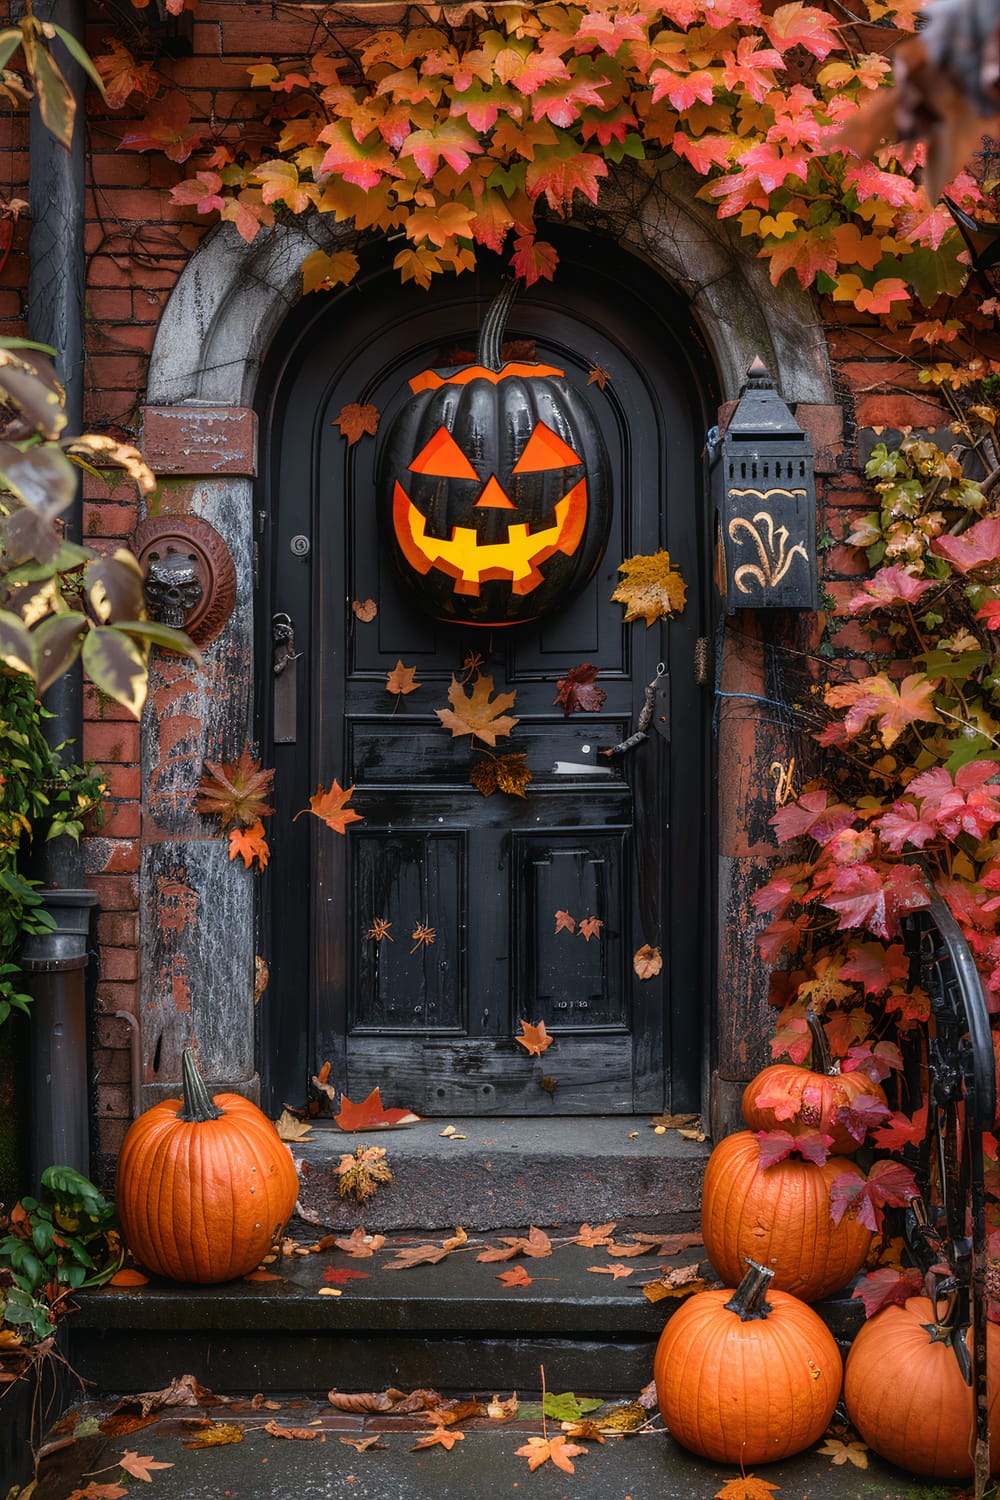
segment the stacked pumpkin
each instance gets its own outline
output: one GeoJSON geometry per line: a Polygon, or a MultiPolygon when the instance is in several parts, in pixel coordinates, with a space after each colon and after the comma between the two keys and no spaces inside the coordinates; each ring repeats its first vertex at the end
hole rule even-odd
{"type": "Polygon", "coordinates": [[[845,1173],[865,1179],[859,1167],[846,1159],[859,1144],[838,1117],[864,1095],[886,1104],[881,1086],[860,1073],[841,1074],[831,1070],[822,1028],[812,1017],[813,1069],[778,1063],[764,1070],[746,1088],[741,1105],[750,1129],[727,1137],[713,1150],[705,1174],[702,1205],[702,1235],[710,1261],[729,1290],[696,1294],[669,1319],[658,1345],[654,1367],[659,1406],[670,1431],[683,1445],[714,1461],[746,1465],[782,1459],[816,1442],[830,1421],[840,1390],[843,1365],[834,1339],[809,1304],[839,1289],[859,1272],[873,1236],[849,1209],[836,1223],[831,1214],[831,1187],[845,1173]],[[792,1140],[828,1137],[830,1157],[822,1164],[791,1156],[764,1166],[757,1133],[786,1128],[792,1140]]]}
{"type": "Polygon", "coordinates": [[[299,1184],[290,1153],[271,1122],[251,1101],[230,1092],[211,1097],[189,1048],[182,1057],[183,1099],[165,1100],[143,1113],[128,1130],[119,1159],[116,1188],[117,1209],[127,1245],[141,1265],[174,1280],[206,1284],[229,1280],[254,1270],[275,1241],[294,1209],[299,1184]]]}

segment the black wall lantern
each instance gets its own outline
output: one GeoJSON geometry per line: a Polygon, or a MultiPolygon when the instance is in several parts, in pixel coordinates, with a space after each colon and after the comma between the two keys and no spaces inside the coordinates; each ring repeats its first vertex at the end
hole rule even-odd
{"type": "Polygon", "coordinates": [[[817,609],[816,510],[812,443],[779,395],[763,362],[756,356],[749,369],[747,383],[716,451],[714,469],[718,587],[730,614],[738,608],[817,609]]]}

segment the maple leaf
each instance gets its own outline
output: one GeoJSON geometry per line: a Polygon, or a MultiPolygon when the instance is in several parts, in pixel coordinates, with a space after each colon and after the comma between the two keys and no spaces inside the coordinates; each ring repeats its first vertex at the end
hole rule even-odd
{"type": "Polygon", "coordinates": [[[839,1107],[834,1113],[833,1123],[843,1125],[859,1145],[863,1142],[869,1131],[892,1114],[887,1105],[872,1096],[859,1094],[849,1105],[839,1107]]]}
{"type": "Polygon", "coordinates": [[[354,445],[364,434],[374,435],[377,431],[380,413],[374,405],[369,404],[349,403],[344,406],[332,424],[338,426],[349,445],[354,445]]]}
{"type": "Polygon", "coordinates": [[[658,947],[645,944],[637,950],[633,957],[633,968],[640,980],[646,980],[656,976],[661,972],[663,965],[662,956],[658,947]]]}
{"type": "Polygon", "coordinates": [[[791,1016],[777,1026],[770,1044],[772,1056],[776,1058],[786,1055],[796,1064],[801,1064],[811,1051],[812,1043],[806,1020],[799,1016],[791,1016]]]}
{"type": "Polygon", "coordinates": [[[588,1452],[587,1448],[574,1444],[568,1443],[564,1435],[560,1434],[549,1439],[541,1436],[530,1436],[525,1445],[516,1450],[517,1455],[527,1457],[529,1470],[533,1472],[547,1461],[551,1461],[554,1466],[570,1474],[576,1473],[570,1458],[588,1452]]]}
{"type": "Polygon", "coordinates": [[[442,725],[451,730],[453,738],[468,734],[493,747],[498,737],[507,736],[519,721],[503,712],[513,706],[517,695],[516,690],[507,694],[497,694],[494,699],[494,682],[491,676],[477,674],[469,694],[465,692],[462,684],[453,675],[448,695],[452,708],[435,710],[442,725]]]}
{"type": "Polygon", "coordinates": [[[592,366],[589,373],[587,384],[597,384],[602,392],[605,388],[607,383],[610,378],[609,372],[601,366],[592,366]]]}
{"type": "Polygon", "coordinates": [[[334,1238],[333,1243],[335,1247],[350,1256],[357,1258],[369,1258],[378,1250],[385,1244],[385,1236],[367,1234],[363,1227],[356,1227],[348,1237],[334,1238]]]}
{"type": "Polygon", "coordinates": [[[140,1456],[136,1451],[127,1450],[118,1461],[121,1467],[133,1477],[148,1482],[152,1482],[151,1471],[175,1466],[171,1463],[153,1460],[152,1456],[140,1456]]]}
{"type": "Polygon", "coordinates": [[[344,1153],[334,1173],[339,1179],[338,1189],[340,1197],[353,1196],[362,1204],[375,1193],[380,1183],[389,1183],[393,1181],[392,1172],[385,1160],[386,1152],[384,1148],[358,1146],[354,1154],[344,1153]]]}
{"type": "Polygon", "coordinates": [[[756,1133],[759,1144],[759,1155],[758,1170],[763,1171],[783,1160],[793,1151],[817,1165],[822,1165],[829,1158],[829,1148],[833,1141],[833,1137],[812,1129],[798,1131],[795,1135],[783,1130],[760,1131],[756,1133]]]}
{"type": "Polygon", "coordinates": [[[913,1197],[920,1196],[912,1171],[900,1162],[881,1160],[875,1162],[867,1179],[845,1172],[833,1180],[830,1189],[830,1213],[835,1223],[839,1224],[846,1212],[850,1211],[863,1226],[877,1233],[881,1228],[882,1206],[905,1207],[913,1197]]]}
{"type": "Polygon", "coordinates": [[[247,828],[238,827],[231,830],[229,837],[229,860],[233,860],[238,856],[243,858],[245,868],[249,869],[256,859],[259,870],[263,871],[268,864],[270,851],[262,823],[258,820],[247,828]]]}
{"type": "Polygon", "coordinates": [[[408,1110],[399,1108],[384,1110],[380,1095],[380,1089],[377,1085],[365,1100],[355,1105],[342,1094],[340,1113],[333,1118],[340,1129],[347,1132],[358,1132],[367,1130],[396,1128],[418,1122],[421,1118],[408,1110]]]}
{"type": "Polygon", "coordinates": [[[825,700],[831,707],[848,707],[844,728],[849,737],[860,733],[872,718],[876,719],[885,747],[890,749],[906,725],[915,722],[939,722],[939,717],[931,700],[937,684],[924,673],[908,674],[897,688],[884,672],[847,684],[830,686],[826,689],[825,700]]]}
{"type": "Polygon", "coordinates": [[[416,1451],[439,1445],[450,1451],[457,1441],[464,1440],[464,1434],[444,1425],[436,1425],[432,1431],[422,1435],[409,1451],[416,1451]]]}
{"type": "Polygon", "coordinates": [[[395,1252],[395,1260],[386,1263],[384,1269],[388,1270],[409,1268],[421,1264],[435,1264],[467,1242],[468,1237],[463,1229],[457,1228],[455,1236],[444,1240],[440,1245],[431,1243],[414,1246],[399,1247],[395,1252]]]}
{"type": "Polygon", "coordinates": [[[900,853],[907,842],[920,849],[938,833],[934,822],[925,820],[913,802],[899,801],[893,804],[892,810],[876,820],[874,825],[878,830],[885,845],[895,853],[900,853]]]}
{"type": "Polygon", "coordinates": [[[260,827],[259,819],[273,813],[274,809],[264,800],[270,792],[275,770],[262,770],[260,759],[254,759],[247,745],[235,762],[216,762],[205,759],[203,773],[196,790],[196,810],[203,815],[218,815],[223,830],[232,822],[241,828],[260,827]]]}
{"type": "Polygon", "coordinates": [[[617,1263],[601,1266],[592,1266],[587,1268],[588,1271],[593,1273],[611,1275],[615,1280],[625,1278],[632,1275],[634,1268],[617,1263]]]}
{"type": "Polygon", "coordinates": [[[640,618],[645,619],[647,628],[659,619],[668,618],[684,609],[686,597],[686,586],[678,570],[672,566],[668,551],[662,550],[650,555],[638,554],[622,562],[617,569],[624,577],[610,597],[625,606],[624,622],[640,618]]]}
{"type": "Polygon", "coordinates": [[[600,931],[604,924],[602,920],[593,915],[590,915],[580,921],[578,928],[579,934],[584,937],[588,943],[592,937],[598,936],[600,931]]]}
{"type": "Polygon", "coordinates": [[[202,137],[197,131],[189,130],[191,115],[190,107],[181,93],[176,91],[167,94],[151,106],[143,120],[136,123],[136,128],[126,131],[120,140],[118,149],[142,151],[162,150],[169,159],[178,163],[184,162],[201,143],[202,137]]]}
{"type": "Polygon", "coordinates": [[[374,600],[369,599],[362,601],[353,600],[351,605],[352,611],[359,620],[365,623],[371,622],[377,615],[377,606],[374,600]]]}
{"type": "Polygon", "coordinates": [[[326,792],[320,784],[315,795],[310,797],[310,806],[295,815],[293,822],[306,811],[317,817],[337,833],[345,834],[347,824],[364,819],[353,809],[346,806],[354,791],[354,785],[346,790],[342,789],[335,778],[326,792]]]}
{"type": "MultiPolygon", "coordinates": [[[[838,832],[852,824],[855,817],[854,810],[843,803],[831,799],[829,793],[823,790],[803,794],[783,807],[767,821],[775,828],[779,843],[785,843],[803,836],[810,836],[823,845],[838,832]]],[[[797,881],[809,867],[799,864],[779,873],[797,881]]]]}
{"type": "Polygon", "coordinates": [[[905,1270],[890,1266],[883,1266],[867,1274],[853,1290],[851,1298],[863,1300],[866,1318],[871,1318],[881,1307],[894,1304],[903,1305],[909,1297],[920,1295],[923,1282],[922,1272],[914,1266],[905,1270]]]}
{"type": "Polygon", "coordinates": [[[771,1496],[781,1487],[751,1474],[745,1474],[725,1482],[720,1490],[715,1493],[714,1500],[771,1500],[771,1496]]]}
{"type": "Polygon", "coordinates": [[[401,695],[407,695],[419,688],[421,684],[415,680],[416,667],[406,667],[399,658],[395,668],[387,673],[386,690],[392,694],[401,695]]]}
{"type": "Polygon", "coordinates": [[[94,1479],[84,1488],[76,1488],[67,1495],[66,1500],[120,1500],[128,1494],[127,1489],[116,1482],[99,1483],[94,1479]]]}
{"type": "Polygon", "coordinates": [[[561,930],[566,930],[573,934],[576,929],[576,922],[569,912],[562,910],[557,910],[555,914],[555,933],[558,934],[561,930]]]}
{"type": "Polygon", "coordinates": [[[557,692],[553,704],[563,704],[564,716],[568,718],[573,712],[595,712],[600,710],[606,700],[606,693],[600,688],[594,685],[599,669],[587,662],[570,670],[565,677],[557,681],[557,692]]]}
{"type": "Polygon", "coordinates": [[[548,1035],[546,1029],[544,1021],[536,1023],[529,1023],[521,1018],[520,1025],[522,1029],[521,1035],[515,1035],[515,1040],[524,1047],[530,1056],[540,1056],[542,1052],[552,1045],[554,1038],[548,1035]]]}
{"type": "Polygon", "coordinates": [[[869,1450],[866,1445],[858,1440],[845,1443],[838,1439],[830,1437],[817,1452],[831,1458],[834,1465],[842,1465],[850,1462],[853,1466],[866,1470],[868,1466],[867,1454],[869,1450]]]}
{"type": "Polygon", "coordinates": [[[927,1109],[923,1107],[915,1112],[912,1118],[900,1112],[893,1112],[888,1121],[879,1126],[873,1137],[874,1144],[881,1149],[896,1151],[907,1145],[919,1146],[925,1141],[927,1109]]]}
{"type": "Polygon", "coordinates": [[[613,1231],[617,1227],[614,1221],[592,1227],[588,1222],[581,1224],[577,1235],[569,1242],[588,1248],[595,1248],[607,1244],[613,1231]]]}
{"type": "Polygon", "coordinates": [[[292,1141],[304,1139],[310,1136],[312,1128],[311,1124],[301,1120],[286,1107],[274,1124],[280,1139],[287,1141],[292,1141]]]}
{"type": "Polygon", "coordinates": [[[488,1263],[515,1258],[519,1253],[531,1258],[545,1258],[552,1254],[552,1246],[549,1237],[535,1226],[531,1226],[527,1237],[519,1236],[501,1236],[501,1245],[489,1247],[476,1256],[477,1261],[488,1263]]]}
{"type": "Polygon", "coordinates": [[[496,1279],[500,1280],[506,1288],[531,1285],[534,1279],[529,1276],[523,1264],[520,1263],[514,1267],[497,1274],[496,1279]]]}
{"type": "Polygon", "coordinates": [[[316,1428],[302,1427],[288,1427],[280,1424],[273,1419],[269,1419],[264,1425],[262,1430],[274,1437],[291,1440],[300,1440],[307,1441],[314,1440],[321,1435],[316,1428]]]}
{"type": "Polygon", "coordinates": [[[848,601],[847,610],[850,615],[857,615],[879,608],[892,608],[901,604],[915,604],[927,591],[940,586],[936,580],[920,579],[903,567],[888,566],[879,569],[871,578],[863,581],[862,590],[848,601]]]}
{"type": "Polygon", "coordinates": [[[847,960],[841,964],[839,972],[843,978],[856,980],[862,982],[866,995],[876,995],[884,993],[894,981],[906,981],[909,974],[909,961],[901,944],[885,944],[873,942],[852,945],[849,949],[847,960]]]}
{"type": "Polygon", "coordinates": [[[323,1277],[324,1282],[335,1285],[346,1285],[351,1279],[368,1279],[369,1273],[347,1268],[327,1266],[324,1270],[323,1277]]]}
{"type": "Polygon", "coordinates": [[[120,110],[134,91],[148,98],[155,98],[160,86],[153,67],[149,62],[139,63],[123,43],[115,39],[109,39],[107,43],[111,52],[94,56],[92,61],[104,84],[107,103],[114,110],[120,110]]]}
{"type": "Polygon", "coordinates": [[[490,757],[479,762],[470,772],[469,781],[485,796],[490,796],[495,790],[524,798],[526,786],[532,779],[532,774],[527,765],[525,752],[518,752],[496,757],[490,757]]]}

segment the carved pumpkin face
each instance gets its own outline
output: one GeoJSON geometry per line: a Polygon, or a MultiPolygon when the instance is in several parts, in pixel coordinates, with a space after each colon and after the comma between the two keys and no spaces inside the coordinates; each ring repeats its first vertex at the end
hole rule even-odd
{"type": "Polygon", "coordinates": [[[495,371],[478,364],[447,372],[425,371],[410,381],[412,394],[382,440],[377,485],[380,525],[400,576],[415,602],[440,619],[485,627],[532,621],[576,592],[594,572],[605,547],[610,519],[610,486],[607,453],[594,415],[584,396],[565,381],[563,371],[540,364],[512,362],[495,371]]]}

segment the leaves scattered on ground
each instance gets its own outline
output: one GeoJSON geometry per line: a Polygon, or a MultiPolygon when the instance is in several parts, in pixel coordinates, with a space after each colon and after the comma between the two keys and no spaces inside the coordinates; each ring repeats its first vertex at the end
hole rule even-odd
{"type": "Polygon", "coordinates": [[[409,1451],[413,1452],[439,1445],[448,1450],[452,1449],[457,1441],[464,1440],[465,1434],[443,1425],[435,1425],[432,1431],[422,1435],[409,1451]]]}
{"type": "Polygon", "coordinates": [[[312,1128],[310,1123],[299,1118],[285,1107],[279,1117],[274,1123],[280,1139],[286,1141],[296,1141],[308,1138],[311,1134],[312,1128]]]}
{"type": "Polygon", "coordinates": [[[419,1122],[421,1118],[406,1108],[383,1108],[379,1089],[377,1085],[365,1100],[354,1104],[342,1094],[340,1111],[334,1118],[341,1131],[352,1132],[396,1128],[419,1122]]]}
{"type": "Polygon", "coordinates": [[[387,1263],[384,1269],[389,1270],[407,1269],[417,1265],[438,1263],[455,1250],[467,1243],[468,1237],[464,1229],[458,1227],[454,1236],[446,1239],[439,1244],[427,1243],[415,1246],[401,1246],[396,1249],[394,1260],[387,1263]]]}
{"type": "Polygon", "coordinates": [[[243,1441],[244,1431],[241,1427],[226,1423],[210,1423],[201,1430],[196,1437],[184,1442],[183,1447],[197,1449],[235,1444],[243,1441]]]}
{"type": "Polygon", "coordinates": [[[511,1259],[520,1254],[530,1258],[543,1258],[552,1255],[552,1243],[547,1234],[532,1225],[527,1237],[515,1236],[500,1236],[500,1245],[486,1248],[476,1256],[476,1260],[482,1262],[494,1262],[511,1259]]]}
{"type": "Polygon", "coordinates": [[[374,1448],[381,1449],[388,1449],[388,1444],[381,1442],[376,1434],[368,1437],[356,1438],[342,1436],[338,1438],[339,1443],[350,1447],[359,1453],[364,1453],[374,1448]]]}
{"type": "Polygon", "coordinates": [[[576,1473],[570,1458],[582,1454],[586,1454],[588,1450],[584,1447],[567,1442],[566,1436],[560,1433],[550,1438],[535,1436],[530,1437],[524,1445],[516,1450],[517,1455],[527,1458],[529,1469],[533,1472],[546,1462],[551,1461],[554,1466],[570,1474],[576,1473]]]}
{"type": "Polygon", "coordinates": [[[517,1265],[500,1273],[496,1277],[506,1288],[523,1287],[533,1284],[534,1279],[528,1275],[522,1262],[517,1265]]]}
{"type": "Polygon", "coordinates": [[[366,1258],[370,1257],[385,1245],[385,1236],[368,1234],[360,1226],[354,1230],[350,1236],[334,1238],[333,1243],[335,1247],[350,1256],[357,1258],[366,1258]]]}
{"type": "Polygon", "coordinates": [[[160,1409],[181,1406],[209,1406],[219,1404],[228,1404],[230,1398],[216,1394],[199,1383],[193,1375],[185,1374],[176,1378],[166,1387],[160,1390],[128,1395],[122,1398],[114,1408],[114,1413],[137,1411],[144,1417],[160,1409]]]}
{"type": "Polygon", "coordinates": [[[725,1482],[720,1490],[715,1493],[714,1500],[771,1500],[772,1494],[778,1490],[779,1486],[750,1474],[741,1476],[725,1482]]]}
{"type": "Polygon", "coordinates": [[[845,1465],[849,1463],[860,1469],[868,1469],[868,1446],[858,1439],[843,1441],[835,1437],[827,1437],[825,1443],[817,1450],[818,1454],[829,1457],[834,1465],[845,1465]]]}
{"type": "Polygon", "coordinates": [[[631,1276],[635,1268],[625,1266],[619,1263],[614,1263],[602,1266],[593,1266],[586,1268],[590,1272],[612,1276],[616,1280],[631,1276]]]}

